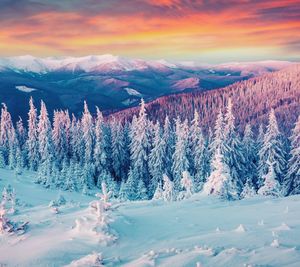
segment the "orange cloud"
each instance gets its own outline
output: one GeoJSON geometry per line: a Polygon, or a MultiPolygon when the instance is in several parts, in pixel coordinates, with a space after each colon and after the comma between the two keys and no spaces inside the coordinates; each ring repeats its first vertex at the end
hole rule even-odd
{"type": "Polygon", "coordinates": [[[121,5],[126,1],[120,2],[120,7],[115,10],[110,8],[109,4],[97,6],[99,12],[88,11],[79,5],[76,10],[63,7],[57,10],[48,9],[37,12],[28,12],[27,16],[21,19],[4,19],[0,31],[0,51],[1,55],[32,54],[42,56],[68,54],[75,55],[111,53],[132,57],[182,59],[200,59],[210,61],[223,61],[230,60],[235,55],[234,51],[241,51],[241,59],[253,58],[261,59],[269,57],[281,59],[299,59],[299,48],[296,44],[300,35],[300,6],[296,5],[296,1],[272,1],[258,2],[254,4],[250,1],[238,1],[239,4],[232,5],[233,1],[210,1],[207,5],[200,1],[178,0],[142,1],[129,1],[127,5],[121,5]],[[135,10],[130,6],[131,2],[136,2],[136,7],[142,7],[135,10]],[[257,55],[249,55],[249,51],[255,51],[257,55]],[[163,15],[164,11],[168,15],[163,15]]]}

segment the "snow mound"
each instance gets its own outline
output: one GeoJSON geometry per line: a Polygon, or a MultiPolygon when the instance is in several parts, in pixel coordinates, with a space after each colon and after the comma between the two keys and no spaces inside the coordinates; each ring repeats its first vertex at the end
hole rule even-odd
{"type": "Polygon", "coordinates": [[[208,257],[213,256],[215,255],[215,251],[212,249],[214,248],[202,247],[195,246],[195,247],[194,251],[199,254],[201,255],[208,256],[208,257]]]}
{"type": "Polygon", "coordinates": [[[285,223],[282,223],[281,225],[275,228],[273,228],[273,230],[278,231],[288,231],[292,229],[285,223]]]}
{"type": "Polygon", "coordinates": [[[22,92],[28,93],[38,90],[34,88],[32,88],[25,86],[21,85],[23,86],[15,86],[16,89],[22,92]]]}
{"type": "Polygon", "coordinates": [[[234,231],[238,233],[242,233],[246,232],[246,229],[241,223],[234,231]]]}
{"type": "Polygon", "coordinates": [[[270,245],[272,247],[278,248],[280,244],[279,243],[278,239],[274,239],[270,245]]]}
{"type": "Polygon", "coordinates": [[[76,260],[72,261],[69,265],[65,265],[65,267],[100,267],[105,266],[101,263],[103,262],[102,255],[101,253],[95,253],[95,252],[93,253],[88,255],[78,260],[76,260]]]}

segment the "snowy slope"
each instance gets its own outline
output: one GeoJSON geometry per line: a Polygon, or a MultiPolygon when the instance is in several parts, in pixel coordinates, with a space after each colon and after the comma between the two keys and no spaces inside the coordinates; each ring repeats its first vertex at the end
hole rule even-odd
{"type": "Polygon", "coordinates": [[[9,183],[16,189],[17,196],[23,206],[18,207],[19,211],[17,215],[12,216],[12,220],[30,221],[29,228],[25,235],[18,237],[0,237],[0,265],[7,266],[63,266],[75,261],[71,266],[101,266],[88,264],[94,260],[93,252],[102,253],[104,266],[196,266],[197,261],[202,266],[299,266],[300,256],[300,215],[299,210],[300,196],[278,199],[264,199],[258,198],[233,202],[223,202],[219,200],[198,195],[189,200],[171,203],[152,202],[114,203],[112,215],[114,221],[111,225],[111,229],[118,238],[115,244],[107,246],[99,244],[96,238],[87,231],[79,234],[72,230],[75,224],[75,219],[89,216],[88,204],[94,197],[84,196],[78,193],[62,193],[68,203],[61,207],[59,214],[54,214],[48,206],[49,202],[57,197],[59,193],[54,190],[47,190],[32,183],[33,173],[29,173],[16,177],[13,172],[0,169],[0,189],[9,183]]]}

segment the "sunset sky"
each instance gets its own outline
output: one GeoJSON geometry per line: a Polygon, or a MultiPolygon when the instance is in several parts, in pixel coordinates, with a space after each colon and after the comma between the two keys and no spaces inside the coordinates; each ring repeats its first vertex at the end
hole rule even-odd
{"type": "Polygon", "coordinates": [[[94,54],[111,54],[134,58],[180,60],[196,60],[211,63],[217,62],[273,59],[288,60],[300,60],[300,1],[283,1],[211,0],[73,0],[0,0],[0,56],[12,56],[30,54],[36,56],[58,56],[67,55],[78,56],[94,54]]]}

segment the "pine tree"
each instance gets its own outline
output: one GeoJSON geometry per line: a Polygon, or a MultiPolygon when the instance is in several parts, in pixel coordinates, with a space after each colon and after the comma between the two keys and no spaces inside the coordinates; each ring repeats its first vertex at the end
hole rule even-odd
{"type": "Polygon", "coordinates": [[[118,196],[118,198],[120,201],[124,201],[129,200],[130,196],[128,195],[128,191],[130,190],[128,190],[126,182],[125,183],[123,179],[121,182],[119,193],[118,196]]]}
{"type": "Polygon", "coordinates": [[[59,111],[55,111],[54,114],[53,125],[52,136],[55,149],[55,155],[58,163],[62,163],[68,156],[68,141],[67,130],[66,128],[68,124],[68,118],[65,114],[64,112],[59,111]]]}
{"type": "Polygon", "coordinates": [[[75,164],[72,160],[66,174],[66,177],[64,185],[64,189],[68,191],[77,191],[76,182],[76,180],[74,180],[75,176],[74,174],[75,172],[75,164]]]}
{"type": "Polygon", "coordinates": [[[267,161],[272,162],[276,178],[277,178],[279,183],[281,183],[285,174],[287,162],[286,161],[286,154],[285,147],[283,143],[282,136],[279,130],[274,110],[272,109],[269,116],[269,123],[263,140],[263,144],[259,152],[259,176],[260,178],[259,183],[259,187],[261,186],[263,181],[264,181],[263,177],[269,172],[269,167],[267,161]]]}
{"type": "Polygon", "coordinates": [[[38,141],[37,120],[37,112],[33,102],[33,98],[30,98],[29,105],[30,105],[30,109],[28,115],[29,116],[28,123],[28,136],[26,144],[27,145],[28,155],[28,160],[29,168],[32,170],[37,170],[38,165],[39,161],[39,154],[38,141]]]}
{"type": "Polygon", "coordinates": [[[177,118],[176,123],[176,138],[175,149],[173,157],[173,164],[172,168],[174,185],[175,186],[175,190],[180,191],[180,184],[181,176],[184,171],[189,171],[190,168],[189,157],[188,136],[188,129],[187,120],[186,120],[182,123],[181,123],[179,118],[177,118]]]}
{"type": "Polygon", "coordinates": [[[92,162],[92,158],[94,145],[94,126],[92,116],[89,111],[88,108],[86,101],[84,101],[84,110],[83,115],[81,121],[82,132],[83,136],[84,148],[84,161],[82,161],[86,163],[90,163],[92,162]]]}
{"type": "Polygon", "coordinates": [[[15,139],[15,134],[13,124],[11,118],[11,116],[7,109],[7,107],[3,102],[2,105],[1,113],[0,132],[0,145],[5,161],[6,164],[9,163],[8,160],[10,147],[12,144],[14,137],[15,139]]]}
{"type": "Polygon", "coordinates": [[[163,200],[163,192],[162,183],[158,183],[156,189],[152,198],[152,200],[163,200]]]}
{"type": "Polygon", "coordinates": [[[114,173],[117,180],[120,181],[126,178],[128,170],[128,166],[129,156],[126,145],[127,145],[126,140],[126,131],[125,127],[123,127],[120,121],[116,121],[114,118],[111,124],[112,144],[112,163],[113,173],[114,173]]]}
{"type": "Polygon", "coordinates": [[[153,142],[153,146],[150,153],[149,158],[149,169],[151,177],[151,180],[149,190],[150,195],[152,196],[158,184],[162,182],[162,174],[165,173],[166,169],[165,155],[166,153],[166,145],[164,140],[162,139],[161,132],[160,124],[158,123],[157,123],[154,128],[155,128],[154,138],[153,142]]]}
{"type": "Polygon", "coordinates": [[[39,117],[38,128],[37,130],[38,134],[38,136],[39,158],[41,159],[40,163],[39,172],[39,178],[37,181],[38,183],[47,184],[47,187],[51,186],[51,184],[49,184],[51,174],[52,162],[54,159],[53,155],[54,153],[53,148],[52,135],[52,131],[50,121],[48,117],[48,113],[45,105],[43,101],[41,101],[41,109],[39,117]]]}
{"type": "Polygon", "coordinates": [[[238,193],[242,192],[243,183],[245,183],[245,174],[246,168],[245,170],[246,160],[245,162],[243,147],[235,128],[235,118],[232,109],[233,107],[231,99],[229,98],[227,106],[227,110],[225,118],[225,122],[224,131],[226,145],[228,149],[224,155],[224,159],[230,169],[230,173],[232,178],[238,186],[238,193]]]}
{"type": "Polygon", "coordinates": [[[163,177],[163,197],[164,201],[170,202],[176,200],[176,194],[174,188],[174,183],[170,180],[168,176],[164,174],[163,177]]]}
{"type": "Polygon", "coordinates": [[[172,158],[174,153],[175,141],[174,131],[173,130],[168,116],[166,116],[164,123],[163,129],[163,133],[162,138],[165,145],[165,153],[164,157],[165,165],[165,169],[163,173],[165,173],[170,176],[172,175],[172,170],[171,172],[172,166],[172,158]]]}
{"type": "Polygon", "coordinates": [[[260,195],[267,196],[271,196],[278,197],[282,196],[281,191],[281,187],[278,181],[278,177],[276,177],[276,174],[274,166],[276,164],[273,162],[268,161],[267,163],[268,167],[268,172],[262,177],[263,181],[263,186],[259,188],[258,193],[260,195]]]}
{"type": "Polygon", "coordinates": [[[299,116],[294,128],[292,131],[292,134],[290,138],[291,144],[291,149],[290,154],[291,156],[288,162],[288,169],[286,177],[285,175],[284,185],[285,195],[300,194],[300,116],[299,116]]]}
{"type": "Polygon", "coordinates": [[[127,200],[136,200],[137,198],[137,191],[138,181],[139,181],[134,175],[134,173],[132,169],[130,168],[128,175],[128,177],[126,183],[126,189],[125,187],[126,192],[125,193],[127,197],[127,200]]]}
{"type": "Polygon", "coordinates": [[[197,192],[201,190],[206,179],[208,174],[208,169],[207,165],[208,163],[206,146],[205,141],[200,125],[198,112],[195,111],[193,120],[190,129],[190,158],[192,174],[194,178],[195,185],[195,189],[197,192]]]}
{"type": "Polygon", "coordinates": [[[245,162],[248,164],[245,164],[245,177],[247,177],[246,181],[250,180],[251,184],[255,185],[257,184],[258,174],[257,166],[258,162],[258,158],[257,143],[255,142],[251,126],[248,122],[245,127],[243,139],[243,146],[245,162]]]}
{"type": "Polygon", "coordinates": [[[183,189],[184,190],[180,192],[180,195],[179,200],[186,199],[191,197],[195,190],[194,189],[194,184],[193,180],[188,171],[184,171],[182,174],[181,185],[183,189]]]}
{"type": "Polygon", "coordinates": [[[103,122],[103,116],[101,112],[97,106],[97,114],[95,126],[95,145],[93,155],[95,167],[96,175],[98,177],[98,181],[97,182],[98,186],[101,186],[102,181],[102,177],[107,171],[107,156],[104,145],[105,139],[104,141],[103,122]]]}
{"type": "Polygon", "coordinates": [[[204,184],[203,191],[208,195],[217,195],[224,199],[233,200],[238,199],[238,186],[232,178],[230,174],[230,170],[224,159],[224,157],[219,147],[214,155],[211,165],[212,172],[208,178],[206,183],[204,184]]]}
{"type": "Polygon", "coordinates": [[[137,186],[136,198],[139,200],[146,200],[148,199],[147,190],[147,189],[142,179],[140,179],[137,186]]]}
{"type": "Polygon", "coordinates": [[[143,180],[147,187],[149,180],[149,175],[148,164],[150,145],[149,141],[148,122],[145,106],[143,99],[142,98],[141,105],[139,115],[135,123],[133,120],[130,136],[131,135],[130,151],[131,153],[130,160],[131,158],[131,179],[128,178],[128,180],[134,179],[137,186],[139,180],[143,180]]]}
{"type": "Polygon", "coordinates": [[[249,178],[247,179],[242,192],[241,194],[241,198],[250,198],[256,195],[256,193],[254,185],[252,181],[253,180],[249,178]]]}

